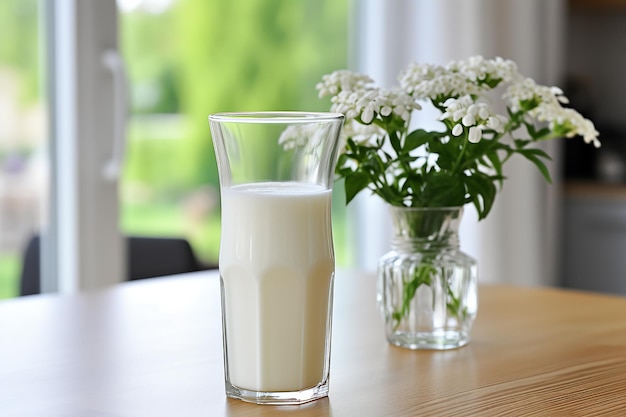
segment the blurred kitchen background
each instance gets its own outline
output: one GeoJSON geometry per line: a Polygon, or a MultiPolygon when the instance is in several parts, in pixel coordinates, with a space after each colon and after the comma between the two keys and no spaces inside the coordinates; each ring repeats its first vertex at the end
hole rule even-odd
{"type": "Polygon", "coordinates": [[[594,122],[601,135],[602,147],[597,150],[585,148],[580,141],[563,141],[563,217],[562,284],[570,287],[626,294],[626,119],[623,114],[626,109],[626,56],[623,52],[626,38],[626,1],[605,1],[580,0],[570,2],[567,24],[566,41],[567,48],[565,89],[573,105],[594,122]]]}
{"type": "MultiPolygon", "coordinates": [[[[203,264],[216,263],[219,239],[219,206],[217,180],[206,117],[212,111],[273,109],[326,110],[329,102],[317,99],[314,87],[321,75],[340,68],[362,68],[358,51],[364,48],[353,35],[363,28],[360,3],[369,11],[392,6],[394,2],[331,0],[236,0],[232,1],[182,0],[118,0],[118,41],[130,85],[130,117],[127,129],[126,155],[119,187],[119,223],[123,234],[148,236],[181,236],[189,240],[203,264]]],[[[592,0],[559,1],[563,69],[557,80],[575,107],[596,123],[604,146],[598,151],[576,139],[559,142],[553,172],[556,179],[558,235],[554,242],[556,285],[626,294],[626,140],[626,123],[621,115],[626,105],[626,57],[620,48],[626,35],[626,1],[592,0]]],[[[54,168],[48,141],[56,122],[49,117],[50,75],[48,68],[50,55],[46,14],[49,0],[1,0],[0,5],[0,211],[0,298],[17,297],[23,252],[31,236],[49,225],[50,170],[54,168]]],[[[339,267],[359,267],[360,257],[350,239],[350,221],[338,192],[334,202],[335,241],[339,267]]],[[[534,31],[533,22],[528,22],[527,31],[534,31]]]]}

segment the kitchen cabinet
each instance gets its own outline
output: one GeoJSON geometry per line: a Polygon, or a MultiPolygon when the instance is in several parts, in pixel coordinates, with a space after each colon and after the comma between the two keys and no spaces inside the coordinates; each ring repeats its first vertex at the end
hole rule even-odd
{"type": "Polygon", "coordinates": [[[626,294],[626,186],[591,183],[569,183],[565,188],[563,204],[563,220],[562,227],[563,233],[562,274],[564,287],[610,293],[626,294]]]}

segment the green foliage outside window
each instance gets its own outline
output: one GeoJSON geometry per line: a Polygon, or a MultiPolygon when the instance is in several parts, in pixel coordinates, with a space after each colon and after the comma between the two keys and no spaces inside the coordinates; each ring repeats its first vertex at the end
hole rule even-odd
{"type": "MultiPolygon", "coordinates": [[[[129,123],[127,153],[122,190],[122,228],[125,233],[149,235],[185,235],[191,230],[189,237],[201,258],[207,261],[215,261],[219,236],[219,212],[216,208],[198,227],[189,228],[189,214],[184,207],[198,191],[217,192],[218,180],[207,118],[209,113],[221,111],[286,110],[325,111],[325,103],[317,99],[314,87],[321,75],[347,65],[348,0],[174,0],[170,9],[158,15],[142,11],[120,13],[119,40],[130,77],[132,118],[129,123]]],[[[45,2],[34,0],[1,0],[0,8],[0,76],[8,76],[19,85],[19,107],[30,108],[45,104],[45,32],[42,28],[45,2]]],[[[15,296],[21,261],[20,247],[0,255],[0,298],[15,296]]],[[[31,155],[39,150],[26,143],[21,149],[0,149],[0,162],[7,155],[31,155]]],[[[336,240],[341,240],[342,229],[337,227],[336,240]]]]}
{"type": "MultiPolygon", "coordinates": [[[[318,100],[314,87],[321,75],[335,68],[347,66],[348,0],[342,0],[218,0],[177,0],[166,13],[155,15],[135,12],[121,15],[121,45],[128,66],[132,87],[133,114],[137,116],[131,123],[129,131],[128,163],[125,169],[125,203],[123,223],[127,231],[145,234],[171,234],[184,228],[188,219],[175,219],[176,214],[189,217],[183,206],[199,190],[207,190],[215,196],[218,191],[218,177],[207,118],[210,113],[221,111],[299,110],[306,111],[326,111],[325,105],[318,100]],[[165,118],[139,116],[172,112],[179,115],[178,121],[165,118]],[[155,204],[164,208],[157,211],[155,204]]],[[[208,219],[190,231],[190,239],[203,258],[215,262],[219,232],[219,210],[216,206],[208,219]]]]}

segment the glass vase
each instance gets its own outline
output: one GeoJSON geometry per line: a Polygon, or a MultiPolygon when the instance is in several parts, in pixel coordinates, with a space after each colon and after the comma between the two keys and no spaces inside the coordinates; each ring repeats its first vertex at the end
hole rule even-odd
{"type": "Polygon", "coordinates": [[[460,251],[459,245],[458,230],[463,211],[462,207],[428,208],[416,208],[389,206],[393,227],[391,250],[380,259],[378,277],[378,303],[384,318],[387,339],[392,345],[412,349],[432,349],[441,350],[457,348],[466,345],[470,340],[471,329],[477,313],[477,264],[474,259],[460,251]]]}

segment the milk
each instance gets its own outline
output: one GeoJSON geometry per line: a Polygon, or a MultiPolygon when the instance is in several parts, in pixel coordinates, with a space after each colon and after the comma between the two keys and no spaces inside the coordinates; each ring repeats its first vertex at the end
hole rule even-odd
{"type": "Polygon", "coordinates": [[[334,275],[334,257],[331,227],[331,191],[320,186],[288,182],[282,183],[255,183],[222,190],[222,231],[219,262],[223,288],[227,360],[230,383],[239,388],[256,391],[294,391],[314,387],[322,381],[326,372],[330,332],[330,314],[332,306],[332,283],[334,275]]]}

